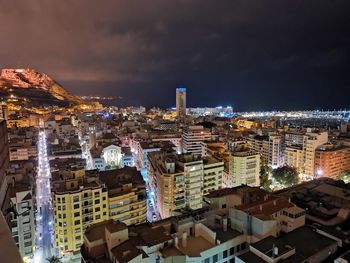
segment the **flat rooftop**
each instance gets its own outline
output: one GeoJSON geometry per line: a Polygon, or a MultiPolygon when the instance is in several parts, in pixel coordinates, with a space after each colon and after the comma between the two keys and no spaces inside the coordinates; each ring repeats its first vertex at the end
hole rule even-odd
{"type": "Polygon", "coordinates": [[[298,263],[302,261],[307,259],[313,255],[326,248],[336,243],[337,241],[317,233],[312,227],[304,226],[288,233],[277,238],[271,236],[250,245],[254,248],[260,251],[266,255],[270,257],[271,256],[272,248],[274,245],[278,247],[279,255],[281,255],[295,247],[295,254],[291,256],[283,262],[294,263],[298,263]]]}
{"type": "Polygon", "coordinates": [[[200,256],[200,253],[211,248],[215,246],[215,244],[213,244],[208,241],[204,238],[200,236],[198,237],[192,236],[188,236],[187,239],[187,246],[185,247],[182,246],[182,239],[179,239],[178,243],[179,245],[179,250],[190,257],[196,257],[200,256]]]}

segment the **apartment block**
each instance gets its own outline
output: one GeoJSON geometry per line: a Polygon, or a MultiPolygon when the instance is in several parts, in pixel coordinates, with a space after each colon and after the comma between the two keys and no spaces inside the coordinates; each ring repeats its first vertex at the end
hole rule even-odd
{"type": "Polygon", "coordinates": [[[303,173],[307,175],[312,176],[316,175],[315,168],[315,156],[316,148],[323,144],[326,144],[328,141],[328,133],[326,132],[315,132],[317,131],[311,132],[309,131],[305,134],[303,142],[304,160],[304,169],[303,173]]]}
{"type": "Polygon", "coordinates": [[[286,165],[294,168],[300,173],[302,173],[304,169],[304,152],[302,148],[302,146],[294,145],[290,145],[292,146],[286,146],[285,149],[285,163],[286,165]]]}
{"type": "Polygon", "coordinates": [[[193,154],[184,154],[178,156],[177,163],[178,168],[179,166],[179,171],[183,172],[185,181],[186,202],[186,206],[191,209],[198,209],[202,207],[203,197],[203,189],[204,175],[203,168],[204,170],[203,160],[197,157],[193,154]]]}
{"type": "Polygon", "coordinates": [[[108,193],[106,188],[99,182],[93,178],[91,180],[77,174],[75,177],[61,181],[57,181],[53,183],[52,197],[55,223],[55,244],[61,253],[78,253],[83,242],[83,233],[88,226],[94,223],[100,222],[109,218],[108,211],[108,193]]]}
{"type": "Polygon", "coordinates": [[[273,168],[276,168],[284,165],[283,150],[284,149],[283,144],[283,139],[281,135],[273,133],[268,134],[270,135],[257,135],[253,137],[247,137],[247,144],[250,149],[260,154],[262,162],[268,165],[273,168]]]}
{"type": "Polygon", "coordinates": [[[176,167],[176,156],[174,153],[158,152],[152,152],[148,154],[148,171],[149,185],[153,193],[157,209],[163,219],[178,214],[178,211],[186,206],[186,196],[185,187],[186,185],[184,173],[176,167]]]}
{"type": "Polygon", "coordinates": [[[242,150],[232,153],[233,165],[233,170],[230,182],[229,183],[230,186],[238,186],[243,184],[251,186],[260,186],[260,177],[259,179],[260,171],[260,155],[256,152],[249,150],[242,150]]]}
{"type": "Polygon", "coordinates": [[[316,176],[323,177],[328,177],[332,178],[337,179],[337,177],[345,173],[350,171],[350,147],[342,146],[338,146],[331,144],[325,144],[316,148],[315,155],[315,170],[316,176]]]}
{"type": "Polygon", "coordinates": [[[127,167],[120,169],[104,171],[100,171],[93,170],[84,172],[83,166],[72,166],[71,171],[67,168],[52,173],[53,181],[53,188],[52,193],[54,202],[53,204],[55,223],[55,242],[60,251],[64,253],[78,253],[83,240],[82,235],[86,228],[92,224],[110,219],[128,224],[136,224],[146,222],[146,189],[140,173],[134,168],[127,167]]]}
{"type": "Polygon", "coordinates": [[[222,188],[222,184],[224,169],[224,161],[221,161],[213,157],[209,156],[204,158],[203,159],[203,195],[205,195],[211,192],[222,188]]]}
{"type": "Polygon", "coordinates": [[[99,172],[98,175],[99,179],[104,186],[106,186],[108,193],[108,213],[109,219],[126,223],[128,225],[142,223],[146,221],[147,210],[146,201],[147,198],[146,193],[146,187],[140,172],[133,167],[124,167],[124,168],[99,172]]]}
{"type": "Polygon", "coordinates": [[[29,180],[24,180],[17,182],[13,181],[9,187],[10,197],[10,201],[11,205],[16,211],[12,216],[10,223],[10,229],[13,237],[16,243],[18,248],[21,255],[24,260],[28,260],[33,255],[35,243],[35,223],[33,197],[32,189],[29,180]]]}
{"type": "Polygon", "coordinates": [[[182,137],[183,145],[183,152],[186,153],[191,153],[197,156],[201,156],[202,155],[202,151],[201,142],[211,139],[211,135],[210,131],[206,129],[205,130],[203,126],[187,126],[183,131],[182,137]]]}

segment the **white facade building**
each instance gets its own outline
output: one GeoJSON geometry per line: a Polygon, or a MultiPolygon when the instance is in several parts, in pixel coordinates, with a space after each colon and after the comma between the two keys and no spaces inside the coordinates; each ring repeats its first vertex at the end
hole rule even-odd
{"type": "Polygon", "coordinates": [[[189,126],[183,130],[182,140],[183,142],[183,152],[186,153],[192,153],[197,156],[201,156],[202,154],[202,149],[201,142],[212,139],[211,138],[211,134],[209,130],[203,128],[203,126],[189,126]]]}

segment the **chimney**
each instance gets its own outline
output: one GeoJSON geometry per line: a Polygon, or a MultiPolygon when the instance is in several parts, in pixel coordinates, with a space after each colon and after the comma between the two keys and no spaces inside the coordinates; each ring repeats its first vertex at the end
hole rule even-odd
{"type": "Polygon", "coordinates": [[[174,238],[174,246],[177,247],[178,247],[178,238],[176,235],[174,238]]]}
{"type": "Polygon", "coordinates": [[[226,232],[227,232],[227,228],[228,226],[227,225],[228,221],[227,217],[225,217],[222,219],[223,231],[226,232]]]}
{"type": "Polygon", "coordinates": [[[187,247],[187,232],[183,232],[182,235],[182,245],[183,247],[187,247]]]}
{"type": "Polygon", "coordinates": [[[273,245],[272,252],[273,258],[278,257],[278,248],[277,245],[276,247],[274,243],[273,245]]]}

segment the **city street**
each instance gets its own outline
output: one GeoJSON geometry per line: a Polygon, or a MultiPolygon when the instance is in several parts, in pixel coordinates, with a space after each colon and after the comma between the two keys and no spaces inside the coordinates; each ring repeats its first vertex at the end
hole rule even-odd
{"type": "Polygon", "coordinates": [[[79,139],[82,152],[82,158],[86,160],[86,170],[89,170],[94,169],[92,158],[89,148],[88,144],[83,138],[80,133],[79,135],[79,139]]]}
{"type": "Polygon", "coordinates": [[[152,222],[160,220],[161,218],[157,210],[156,204],[154,198],[154,194],[151,190],[148,179],[147,169],[144,168],[140,170],[142,176],[146,184],[147,198],[147,221],[152,222]]]}
{"type": "Polygon", "coordinates": [[[45,258],[51,257],[54,253],[53,245],[54,229],[51,200],[51,189],[50,180],[51,176],[50,171],[49,162],[47,154],[46,136],[44,131],[40,131],[39,135],[38,146],[38,172],[36,178],[36,203],[37,207],[36,216],[36,249],[34,255],[33,261],[36,263],[42,263],[47,262],[45,258]]]}

